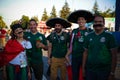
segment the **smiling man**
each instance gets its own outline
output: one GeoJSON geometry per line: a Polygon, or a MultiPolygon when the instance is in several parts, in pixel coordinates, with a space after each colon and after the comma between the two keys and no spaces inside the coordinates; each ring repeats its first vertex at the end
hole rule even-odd
{"type": "Polygon", "coordinates": [[[92,31],[92,30],[86,27],[85,24],[93,21],[93,14],[91,12],[84,10],[78,10],[74,12],[73,12],[69,15],[67,19],[68,19],[68,21],[75,23],[79,24],[78,25],[78,28],[73,30],[72,33],[71,38],[71,42],[70,49],[66,55],[66,59],[67,59],[69,63],[69,56],[72,52],[72,77],[73,75],[72,80],[79,80],[79,75],[80,67],[82,64],[82,57],[84,50],[83,46],[84,42],[84,38],[88,35],[88,33],[92,31]]]}
{"type": "Polygon", "coordinates": [[[97,15],[96,15],[94,19],[94,22],[93,27],[95,31],[91,33],[86,37],[84,46],[85,48],[85,50],[83,56],[83,74],[85,74],[86,78],[86,80],[114,80],[114,75],[116,64],[116,45],[115,40],[112,34],[108,33],[109,32],[104,31],[105,20],[103,16],[97,15]]]}

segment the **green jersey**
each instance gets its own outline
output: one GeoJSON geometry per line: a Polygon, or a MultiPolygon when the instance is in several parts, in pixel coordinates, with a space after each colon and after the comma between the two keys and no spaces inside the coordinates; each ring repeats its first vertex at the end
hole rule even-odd
{"type": "Polygon", "coordinates": [[[31,58],[31,62],[37,64],[38,63],[42,63],[42,49],[41,48],[37,48],[36,45],[36,43],[38,40],[45,45],[47,45],[47,41],[44,35],[38,32],[35,34],[30,33],[32,32],[26,32],[25,35],[26,38],[31,42],[32,46],[31,58]]]}
{"type": "Polygon", "coordinates": [[[65,32],[62,32],[61,35],[57,35],[54,31],[54,33],[51,33],[48,37],[49,42],[52,43],[52,48],[51,55],[56,58],[61,58],[65,57],[66,53],[67,53],[67,49],[68,49],[67,43],[69,43],[70,37],[69,39],[69,34],[65,32]]]}
{"type": "Polygon", "coordinates": [[[88,51],[87,66],[86,64],[87,69],[96,71],[103,70],[110,70],[111,64],[111,55],[112,57],[111,53],[111,49],[115,48],[116,46],[115,40],[112,34],[109,33],[104,31],[104,32],[98,35],[93,32],[86,37],[84,47],[89,50],[88,51]]]}
{"type": "Polygon", "coordinates": [[[82,57],[84,50],[83,46],[85,37],[89,34],[89,32],[93,31],[92,30],[88,28],[87,28],[83,30],[79,30],[79,28],[75,29],[72,31],[72,37],[74,33],[74,36],[72,44],[72,56],[75,57],[80,57],[81,56],[82,57]]]}

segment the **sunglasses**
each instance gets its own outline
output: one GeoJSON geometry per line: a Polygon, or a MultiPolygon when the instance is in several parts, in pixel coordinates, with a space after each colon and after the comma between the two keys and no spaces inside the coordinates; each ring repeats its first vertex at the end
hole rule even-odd
{"type": "Polygon", "coordinates": [[[16,34],[20,34],[24,32],[22,31],[21,31],[16,34]]]}
{"type": "Polygon", "coordinates": [[[94,24],[93,27],[103,27],[103,25],[101,24],[94,24]]]}

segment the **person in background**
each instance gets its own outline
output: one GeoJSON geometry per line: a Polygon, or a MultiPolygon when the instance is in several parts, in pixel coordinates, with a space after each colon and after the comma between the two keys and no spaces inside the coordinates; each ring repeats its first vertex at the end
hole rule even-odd
{"type": "Polygon", "coordinates": [[[84,45],[85,50],[83,54],[83,65],[81,66],[83,66],[82,70],[83,68],[83,73],[86,78],[86,80],[115,80],[114,78],[115,74],[116,60],[116,52],[117,54],[116,48],[116,44],[115,39],[112,34],[109,33],[104,30],[105,26],[104,27],[105,23],[105,20],[103,16],[99,15],[95,15],[93,27],[94,28],[94,32],[91,33],[86,37],[84,45]]]}
{"type": "Polygon", "coordinates": [[[49,46],[48,49],[48,62],[51,66],[51,69],[50,80],[56,80],[58,75],[57,76],[58,72],[58,69],[60,69],[60,73],[61,77],[60,75],[60,80],[66,80],[67,73],[65,60],[65,56],[67,52],[68,48],[69,41],[70,39],[69,34],[63,31],[63,30],[61,29],[66,28],[71,26],[71,24],[65,20],[61,18],[51,18],[53,19],[49,19],[46,23],[46,25],[52,28],[55,28],[53,32],[48,36],[49,45],[47,46],[49,46]]]}
{"type": "Polygon", "coordinates": [[[24,39],[23,35],[24,35],[22,27],[20,24],[15,24],[10,28],[12,29],[11,38],[11,39],[7,41],[9,42],[7,42],[3,51],[3,52],[4,53],[0,53],[1,55],[3,54],[2,59],[2,63],[0,59],[0,66],[4,67],[3,72],[3,77],[4,79],[2,80],[30,80],[31,76],[29,67],[27,61],[26,51],[27,49],[31,49],[32,47],[30,42],[24,39]]]}
{"type": "Polygon", "coordinates": [[[37,25],[38,25],[36,21],[33,19],[32,18],[29,22],[29,26],[30,32],[25,32],[25,37],[31,42],[32,46],[32,51],[30,55],[29,54],[30,60],[30,66],[32,67],[36,80],[42,80],[43,72],[43,63],[42,56],[43,52],[42,54],[42,49],[47,50],[48,49],[47,45],[47,41],[44,35],[38,32],[37,29],[37,25]]]}
{"type": "Polygon", "coordinates": [[[7,33],[5,29],[1,28],[0,29],[0,49],[3,49],[5,47],[6,41],[6,33],[7,33]]]}
{"type": "Polygon", "coordinates": [[[67,54],[66,53],[66,58],[69,63],[70,63],[69,55],[72,54],[72,80],[79,80],[80,76],[78,75],[81,73],[79,73],[81,65],[82,65],[82,59],[84,50],[83,46],[85,37],[92,31],[91,29],[86,27],[85,24],[93,21],[93,17],[94,18],[92,13],[88,11],[84,10],[78,10],[74,12],[73,12],[68,16],[67,20],[71,22],[76,23],[78,24],[78,28],[74,29],[71,34],[70,48],[67,54]]]}

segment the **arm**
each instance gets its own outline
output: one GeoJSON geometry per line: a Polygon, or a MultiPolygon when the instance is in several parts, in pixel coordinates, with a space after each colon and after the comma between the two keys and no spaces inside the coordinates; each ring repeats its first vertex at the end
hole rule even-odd
{"type": "Polygon", "coordinates": [[[115,48],[113,49],[111,49],[112,59],[111,70],[111,74],[115,72],[116,65],[117,59],[116,55],[117,53],[117,49],[115,48]]]}
{"type": "Polygon", "coordinates": [[[48,45],[48,64],[52,63],[51,62],[51,57],[52,47],[52,43],[49,42],[48,45]]]}
{"type": "Polygon", "coordinates": [[[85,68],[88,55],[88,50],[86,48],[83,54],[83,60],[82,65],[83,77],[85,77],[85,68]]]}

